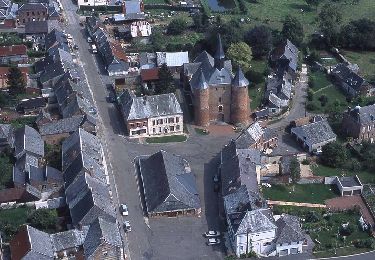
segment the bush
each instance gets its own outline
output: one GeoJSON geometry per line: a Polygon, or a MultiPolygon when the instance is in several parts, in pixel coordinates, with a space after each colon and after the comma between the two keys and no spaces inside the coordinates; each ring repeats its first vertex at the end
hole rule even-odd
{"type": "Polygon", "coordinates": [[[57,214],[55,210],[45,209],[37,209],[39,210],[32,211],[29,215],[27,219],[28,223],[35,228],[47,232],[53,231],[56,229],[57,219],[57,214]]]}
{"type": "Polygon", "coordinates": [[[320,215],[316,212],[312,210],[313,211],[309,211],[306,216],[306,222],[317,222],[321,219],[320,215]]]}
{"type": "Polygon", "coordinates": [[[311,162],[307,159],[304,159],[301,163],[304,165],[309,165],[310,163],[311,162]]]}
{"type": "Polygon", "coordinates": [[[314,111],[318,109],[316,105],[313,103],[307,103],[306,108],[308,111],[314,111]]]}
{"type": "Polygon", "coordinates": [[[355,241],[354,242],[354,246],[358,248],[369,248],[373,249],[374,248],[374,244],[372,239],[368,238],[369,239],[359,239],[355,241]]]}
{"type": "Polygon", "coordinates": [[[262,83],[264,81],[264,77],[262,73],[257,72],[250,69],[246,74],[247,79],[252,83],[257,84],[262,83]]]}
{"type": "Polygon", "coordinates": [[[307,92],[307,97],[308,101],[312,101],[314,96],[314,92],[310,89],[308,89],[307,92]]]}
{"type": "Polygon", "coordinates": [[[340,235],[344,236],[348,236],[352,234],[354,231],[354,226],[351,224],[349,224],[345,227],[341,226],[340,228],[340,232],[339,230],[340,235]]]}
{"type": "Polygon", "coordinates": [[[185,20],[181,18],[175,18],[177,19],[173,19],[169,24],[167,28],[167,33],[171,35],[178,35],[183,33],[187,28],[187,24],[185,20]]]}

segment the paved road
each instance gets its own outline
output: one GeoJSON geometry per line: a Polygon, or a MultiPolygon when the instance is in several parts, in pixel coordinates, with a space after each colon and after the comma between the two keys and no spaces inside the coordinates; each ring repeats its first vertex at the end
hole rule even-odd
{"type": "MultiPolygon", "coordinates": [[[[105,84],[111,82],[106,74],[99,55],[90,54],[85,32],[79,25],[76,13],[76,6],[72,4],[71,0],[61,0],[67,18],[67,26],[66,31],[72,35],[79,48],[79,57],[86,75],[100,119],[98,125],[98,134],[102,141],[108,166],[112,190],[114,191],[115,203],[127,203],[129,210],[129,219],[132,225],[132,231],[126,235],[132,259],[223,259],[223,248],[207,247],[202,234],[210,228],[215,229],[220,228],[223,219],[219,219],[218,208],[218,197],[213,191],[212,177],[216,172],[218,161],[217,155],[230,137],[206,136],[193,136],[186,142],[182,144],[146,145],[131,142],[123,137],[124,129],[119,113],[112,104],[107,104],[105,98],[107,94],[105,84]],[[143,215],[133,161],[136,156],[153,153],[161,149],[182,155],[190,162],[192,170],[196,176],[202,204],[202,217],[145,219],[143,215]]],[[[118,219],[122,221],[122,216],[118,215],[118,219]]]]}

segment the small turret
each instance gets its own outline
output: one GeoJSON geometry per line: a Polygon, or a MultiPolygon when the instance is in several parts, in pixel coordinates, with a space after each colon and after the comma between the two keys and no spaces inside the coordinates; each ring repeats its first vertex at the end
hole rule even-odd
{"type": "Polygon", "coordinates": [[[190,82],[190,84],[194,97],[194,114],[195,124],[201,126],[207,126],[209,123],[209,93],[208,84],[206,80],[202,70],[201,69],[195,73],[192,78],[190,82]]]}
{"type": "Polygon", "coordinates": [[[231,114],[231,123],[235,125],[240,124],[246,125],[249,123],[250,115],[250,102],[248,94],[248,89],[249,81],[245,77],[241,69],[239,68],[235,76],[232,81],[232,91],[231,114]]]}

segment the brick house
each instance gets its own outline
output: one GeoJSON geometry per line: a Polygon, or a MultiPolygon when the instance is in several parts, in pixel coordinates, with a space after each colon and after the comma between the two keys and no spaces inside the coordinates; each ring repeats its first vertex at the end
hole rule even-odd
{"type": "Polygon", "coordinates": [[[352,109],[348,108],[348,110],[344,113],[342,123],[342,131],[348,136],[356,139],[361,142],[366,141],[373,143],[375,139],[375,105],[371,105],[362,107],[358,106],[352,109]]]}
{"type": "Polygon", "coordinates": [[[10,46],[1,46],[0,49],[0,64],[5,65],[11,64],[28,63],[27,48],[25,45],[12,45],[10,46]]]}
{"type": "Polygon", "coordinates": [[[175,95],[171,93],[159,95],[149,96],[137,97],[128,90],[125,90],[121,96],[119,97],[121,110],[126,126],[129,137],[160,136],[182,134],[183,132],[183,113],[175,95]]]}
{"type": "Polygon", "coordinates": [[[28,22],[37,21],[43,21],[47,20],[48,16],[48,9],[46,5],[42,3],[25,3],[20,6],[18,10],[17,23],[19,25],[24,25],[28,23],[28,22]]]}

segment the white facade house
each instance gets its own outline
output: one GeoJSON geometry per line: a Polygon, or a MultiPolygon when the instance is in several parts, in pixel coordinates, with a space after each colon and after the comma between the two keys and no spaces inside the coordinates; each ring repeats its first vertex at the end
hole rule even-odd
{"type": "Polygon", "coordinates": [[[183,134],[183,113],[175,95],[173,93],[167,94],[139,97],[137,97],[129,91],[127,90],[119,97],[120,101],[121,110],[127,129],[128,135],[135,138],[153,136],[162,136],[183,134]]]}
{"type": "Polygon", "coordinates": [[[109,3],[108,2],[107,0],[78,0],[78,6],[79,8],[84,7],[90,7],[105,6],[109,3]]]}

